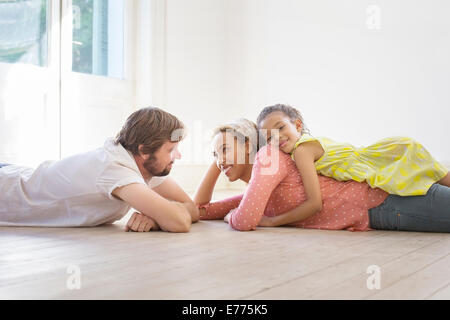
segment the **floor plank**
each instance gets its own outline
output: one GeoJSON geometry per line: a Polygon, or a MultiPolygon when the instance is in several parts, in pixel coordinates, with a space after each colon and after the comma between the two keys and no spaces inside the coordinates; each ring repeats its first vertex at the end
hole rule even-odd
{"type": "Polygon", "coordinates": [[[174,234],[163,232],[137,233],[123,231],[127,218],[115,224],[94,228],[0,228],[0,299],[343,299],[450,299],[450,286],[448,274],[450,266],[450,234],[385,231],[354,232],[299,229],[295,228],[263,228],[250,232],[236,232],[222,221],[202,221],[193,225],[190,233],[174,234]],[[368,277],[367,270],[368,265],[379,265],[381,273],[381,290],[368,290],[366,283],[368,277]],[[81,290],[70,290],[66,284],[72,275],[68,273],[68,266],[80,267],[81,290]]]}

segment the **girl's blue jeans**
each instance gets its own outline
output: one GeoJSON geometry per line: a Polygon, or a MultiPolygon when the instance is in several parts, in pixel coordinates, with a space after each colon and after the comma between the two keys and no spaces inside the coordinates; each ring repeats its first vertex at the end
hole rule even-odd
{"type": "Polygon", "coordinates": [[[374,229],[383,230],[415,231],[420,232],[442,232],[446,233],[450,232],[450,188],[436,183],[431,186],[426,195],[420,196],[407,196],[389,195],[383,203],[377,207],[370,209],[369,214],[370,228],[374,229]]]}

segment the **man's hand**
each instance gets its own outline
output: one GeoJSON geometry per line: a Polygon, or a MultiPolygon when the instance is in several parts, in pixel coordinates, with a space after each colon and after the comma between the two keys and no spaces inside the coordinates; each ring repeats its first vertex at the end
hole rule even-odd
{"type": "Polygon", "coordinates": [[[126,232],[130,231],[141,232],[148,232],[151,230],[155,231],[160,229],[157,223],[152,219],[138,212],[134,212],[128,222],[125,228],[126,232]]]}
{"type": "Polygon", "coordinates": [[[131,207],[157,222],[158,226],[162,229],[169,232],[188,232],[190,228],[192,219],[190,214],[185,207],[182,208],[176,205],[156,192],[147,185],[139,183],[133,183],[117,188],[112,192],[113,195],[127,203],[131,207]]]}

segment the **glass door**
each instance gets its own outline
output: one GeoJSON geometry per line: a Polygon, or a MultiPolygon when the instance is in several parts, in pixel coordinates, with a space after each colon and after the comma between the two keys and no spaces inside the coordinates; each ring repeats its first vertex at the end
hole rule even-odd
{"type": "Polygon", "coordinates": [[[105,138],[113,136],[118,132],[126,117],[134,107],[134,78],[133,67],[134,21],[133,16],[135,1],[131,0],[64,0],[62,27],[62,67],[61,74],[62,84],[61,93],[62,157],[84,151],[103,145],[105,138]]]}
{"type": "Polygon", "coordinates": [[[0,156],[1,162],[16,163],[30,166],[34,166],[47,159],[59,159],[59,66],[59,1],[44,0],[0,1],[0,156]]]}
{"type": "Polygon", "coordinates": [[[107,137],[114,136],[134,107],[135,16],[136,0],[0,0],[0,162],[21,164],[34,167],[46,160],[56,159],[101,146],[107,137]]]}

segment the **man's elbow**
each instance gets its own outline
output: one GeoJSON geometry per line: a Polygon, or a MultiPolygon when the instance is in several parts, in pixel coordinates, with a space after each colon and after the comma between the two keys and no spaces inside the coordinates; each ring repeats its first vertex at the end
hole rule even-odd
{"type": "Polygon", "coordinates": [[[191,219],[192,223],[198,222],[200,218],[200,211],[199,209],[195,204],[194,208],[191,213],[191,219]]]}
{"type": "Polygon", "coordinates": [[[191,214],[190,211],[185,207],[187,206],[182,205],[183,210],[181,211],[177,211],[173,218],[167,227],[167,231],[169,232],[180,233],[184,233],[189,232],[191,226],[192,220],[191,214]]]}
{"type": "Polygon", "coordinates": [[[176,229],[173,231],[171,232],[178,233],[188,233],[190,230],[190,225],[185,225],[181,227],[176,229]]]}
{"type": "Polygon", "coordinates": [[[180,221],[179,223],[175,224],[168,230],[169,232],[178,233],[186,233],[190,231],[191,223],[191,221],[180,221]]]}
{"type": "Polygon", "coordinates": [[[193,223],[197,222],[200,218],[200,209],[199,211],[198,205],[193,202],[187,202],[185,204],[190,216],[191,220],[192,224],[193,223]]]}

